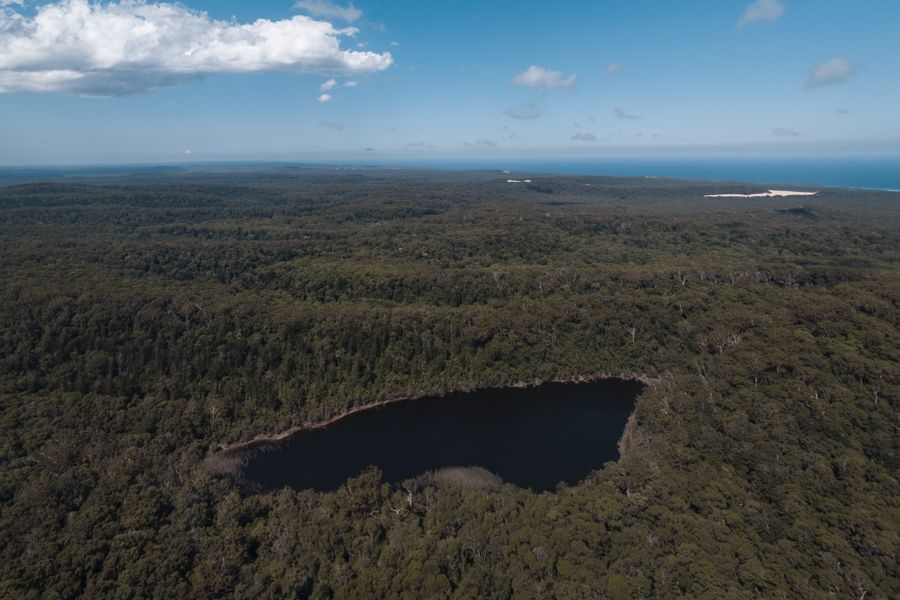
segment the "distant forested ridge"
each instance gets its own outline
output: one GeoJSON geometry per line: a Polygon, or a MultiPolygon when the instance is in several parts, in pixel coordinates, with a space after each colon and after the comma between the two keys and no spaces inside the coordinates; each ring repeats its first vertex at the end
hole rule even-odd
{"type": "Polygon", "coordinates": [[[804,198],[704,199],[704,194],[761,192],[760,187],[657,179],[533,176],[533,186],[509,184],[497,173],[283,170],[269,172],[154,174],[0,186],[0,597],[595,598],[887,598],[899,596],[900,494],[897,448],[900,389],[900,194],[829,189],[804,198]],[[637,399],[634,427],[623,457],[577,485],[540,495],[511,485],[461,485],[455,478],[424,475],[399,488],[383,484],[376,470],[366,471],[336,492],[246,493],[205,467],[221,446],[392,398],[601,374],[642,375],[653,381],[637,399]]]}

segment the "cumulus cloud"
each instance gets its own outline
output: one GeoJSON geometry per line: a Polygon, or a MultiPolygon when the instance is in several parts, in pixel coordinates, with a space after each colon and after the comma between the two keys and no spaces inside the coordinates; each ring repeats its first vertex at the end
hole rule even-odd
{"type": "Polygon", "coordinates": [[[621,64],[616,63],[612,63],[607,66],[606,74],[611,76],[621,71],[623,67],[621,64]]]}
{"type": "Polygon", "coordinates": [[[32,14],[25,14],[9,3],[0,8],[0,93],[21,92],[54,92],[100,96],[133,94],[182,83],[217,73],[241,73],[271,70],[284,70],[298,73],[347,74],[385,70],[393,63],[392,54],[343,50],[340,38],[358,33],[354,28],[336,28],[330,23],[300,16],[278,21],[263,19],[247,24],[214,20],[207,14],[176,3],[123,0],[101,3],[84,0],[59,0],[38,6],[32,14]]]}
{"type": "Polygon", "coordinates": [[[340,86],[347,88],[353,88],[358,86],[358,82],[354,80],[351,80],[340,83],[335,79],[332,78],[324,82],[320,86],[320,91],[326,92],[340,86]]]}
{"type": "Polygon", "coordinates": [[[742,28],[747,25],[754,23],[766,21],[771,22],[777,21],[784,13],[785,9],[779,0],[756,0],[748,5],[738,22],[738,28],[742,28]]]}
{"type": "Polygon", "coordinates": [[[636,115],[630,114],[621,108],[617,107],[614,109],[614,113],[617,118],[629,120],[637,120],[642,117],[636,115]]]}
{"type": "Polygon", "coordinates": [[[324,93],[319,96],[318,95],[317,101],[320,103],[326,103],[330,102],[334,100],[334,98],[331,94],[324,93]]]}
{"type": "Polygon", "coordinates": [[[511,107],[504,110],[503,113],[507,117],[519,120],[531,120],[539,118],[542,113],[540,107],[533,103],[528,103],[517,106],[511,107]]]}
{"type": "Polygon", "coordinates": [[[859,71],[859,67],[850,63],[845,59],[840,57],[836,57],[818,65],[814,68],[806,84],[808,88],[818,87],[828,85],[844,83],[859,71]]]}
{"type": "Polygon", "coordinates": [[[583,132],[579,132],[574,134],[571,139],[575,141],[591,142],[595,142],[598,140],[597,136],[591,133],[583,132]]]}
{"type": "Polygon", "coordinates": [[[566,76],[562,72],[558,71],[547,70],[539,66],[533,65],[528,67],[525,71],[516,75],[513,79],[513,83],[521,86],[528,87],[546,89],[569,89],[574,85],[577,79],[577,75],[573,74],[566,76]]]}
{"type": "Polygon", "coordinates": [[[786,137],[796,137],[800,136],[800,133],[794,130],[784,127],[777,127],[772,131],[773,135],[777,136],[786,137]]]}
{"type": "Polygon", "coordinates": [[[314,17],[318,17],[326,19],[334,19],[352,23],[359,19],[363,16],[363,11],[357,8],[351,3],[346,6],[341,5],[324,0],[299,0],[294,4],[294,8],[305,12],[314,17]]]}

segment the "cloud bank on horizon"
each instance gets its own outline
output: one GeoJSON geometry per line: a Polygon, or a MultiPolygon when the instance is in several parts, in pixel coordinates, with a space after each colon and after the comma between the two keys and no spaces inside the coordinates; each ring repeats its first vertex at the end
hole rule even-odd
{"type": "MultiPolygon", "coordinates": [[[[107,3],[97,3],[86,0],[63,0],[39,6],[31,17],[17,10],[23,3],[4,0],[0,10],[0,93],[23,92],[51,92],[92,96],[115,96],[141,93],[219,73],[244,73],[275,70],[284,70],[305,74],[348,75],[386,70],[393,62],[392,54],[342,49],[341,39],[357,34],[355,27],[337,28],[328,22],[301,15],[281,20],[260,19],[246,24],[211,19],[207,14],[176,3],[121,0],[107,3]]],[[[299,2],[310,6],[323,6],[324,2],[299,2]]]]}

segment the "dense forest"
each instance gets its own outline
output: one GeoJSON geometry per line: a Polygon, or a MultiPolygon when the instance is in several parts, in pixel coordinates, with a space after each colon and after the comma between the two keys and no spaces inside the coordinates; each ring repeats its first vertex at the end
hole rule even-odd
{"type": "Polygon", "coordinates": [[[0,190],[0,597],[593,598],[884,598],[899,597],[900,489],[897,476],[900,393],[900,194],[827,189],[806,198],[704,198],[704,194],[763,191],[758,186],[636,178],[533,176],[534,184],[511,184],[499,173],[274,168],[266,172],[148,173],[11,184],[0,190]],[[636,401],[635,424],[621,457],[578,484],[542,494],[491,480],[483,485],[425,473],[400,487],[381,482],[377,468],[361,473],[336,492],[249,493],[212,467],[223,446],[393,398],[606,374],[650,381],[636,401]]]}

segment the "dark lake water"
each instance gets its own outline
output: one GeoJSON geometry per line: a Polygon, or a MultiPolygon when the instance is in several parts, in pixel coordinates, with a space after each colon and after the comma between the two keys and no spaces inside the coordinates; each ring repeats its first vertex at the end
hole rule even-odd
{"type": "Polygon", "coordinates": [[[242,473],[242,479],[256,489],[271,490],[287,486],[296,489],[334,490],[372,465],[379,467],[384,481],[395,483],[443,467],[482,467],[511,483],[538,491],[555,489],[559,481],[574,485],[608,461],[618,459],[618,443],[642,386],[639,382],[613,379],[589,383],[552,383],[536,387],[486,390],[400,402],[357,413],[321,429],[301,432],[286,440],[252,453],[242,473]]]}

